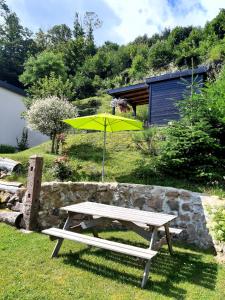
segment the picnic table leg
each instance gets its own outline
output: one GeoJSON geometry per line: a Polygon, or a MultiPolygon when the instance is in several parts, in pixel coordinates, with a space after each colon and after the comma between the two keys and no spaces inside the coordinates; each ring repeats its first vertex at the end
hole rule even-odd
{"type": "MultiPolygon", "coordinates": [[[[52,258],[57,257],[58,253],[60,249],[64,239],[63,238],[59,238],[54,249],[52,253],[52,257],[51,255],[52,258]]],[[[70,216],[68,216],[66,221],[63,227],[64,231],[65,230],[70,226],[70,216]]]]}
{"type": "MultiPolygon", "coordinates": [[[[148,279],[149,272],[150,270],[151,260],[148,260],[145,266],[145,268],[142,281],[141,286],[143,288],[144,288],[148,279]]],[[[150,243],[149,249],[151,249],[152,250],[157,233],[157,228],[154,228],[151,238],[150,243]]]]}
{"type": "Polygon", "coordinates": [[[169,230],[169,225],[167,224],[164,225],[166,237],[169,251],[171,255],[173,255],[173,251],[172,246],[171,238],[169,230]]]}

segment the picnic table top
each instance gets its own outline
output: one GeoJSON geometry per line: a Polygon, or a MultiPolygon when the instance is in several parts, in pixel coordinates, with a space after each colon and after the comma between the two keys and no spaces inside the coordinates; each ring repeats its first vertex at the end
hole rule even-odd
{"type": "Polygon", "coordinates": [[[90,202],[86,201],[88,202],[84,202],[77,204],[71,205],[60,208],[66,211],[96,216],[109,218],[115,220],[120,220],[139,223],[160,227],[175,219],[178,216],[168,214],[153,212],[145,211],[141,210],[110,205],[102,204],[94,202],[90,202]]]}

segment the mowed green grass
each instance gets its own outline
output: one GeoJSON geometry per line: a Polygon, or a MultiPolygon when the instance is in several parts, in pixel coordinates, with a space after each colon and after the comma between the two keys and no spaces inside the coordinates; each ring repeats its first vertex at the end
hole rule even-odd
{"type": "MultiPolygon", "coordinates": [[[[107,133],[105,173],[105,181],[112,182],[118,182],[170,186],[187,189],[198,192],[203,192],[217,195],[223,197],[225,196],[225,189],[216,187],[211,187],[207,184],[194,183],[186,179],[182,179],[154,173],[154,163],[155,157],[144,155],[137,149],[132,139],[132,132],[121,132],[117,133],[107,133]],[[152,167],[152,171],[141,175],[144,162],[152,167]]],[[[85,133],[78,132],[68,136],[65,148],[69,158],[69,163],[75,173],[67,180],[76,181],[101,181],[102,159],[103,133],[99,132],[85,133]]],[[[26,183],[28,161],[30,156],[36,154],[40,155],[44,157],[43,181],[49,181],[54,180],[51,169],[57,156],[50,154],[50,142],[48,142],[27,150],[13,154],[0,154],[0,156],[8,157],[22,162],[24,167],[22,173],[18,175],[12,176],[7,180],[18,180],[26,183]]]]}
{"type": "MultiPolygon", "coordinates": [[[[23,300],[30,299],[44,300],[59,299],[114,299],[118,300],[133,299],[152,299],[200,299],[221,300],[225,299],[225,266],[217,264],[213,255],[209,252],[176,244],[174,248],[175,254],[172,258],[168,253],[166,245],[152,262],[151,277],[144,290],[139,287],[143,273],[143,261],[129,256],[95,248],[88,248],[86,245],[65,241],[61,249],[58,259],[50,259],[51,252],[55,243],[50,241],[47,236],[37,233],[25,234],[4,224],[0,224],[0,299],[4,300],[19,299],[23,300]]],[[[100,232],[101,237],[125,242],[139,246],[146,246],[146,242],[131,232],[121,231],[100,232]]]]}

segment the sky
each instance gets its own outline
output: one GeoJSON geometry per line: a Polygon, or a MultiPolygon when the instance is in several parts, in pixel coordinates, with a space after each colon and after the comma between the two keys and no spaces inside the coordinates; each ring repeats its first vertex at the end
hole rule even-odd
{"type": "Polygon", "coordinates": [[[150,36],[161,31],[166,27],[171,29],[177,26],[185,26],[189,25],[202,26],[208,21],[214,18],[218,13],[220,8],[225,8],[225,0],[6,0],[6,2],[11,9],[16,12],[20,19],[22,24],[35,32],[40,28],[47,30],[54,25],[64,23],[72,27],[75,12],[77,12],[82,16],[88,11],[92,11],[98,14],[99,18],[103,21],[103,26],[95,31],[95,38],[98,45],[102,44],[106,41],[111,41],[121,44],[125,44],[132,41],[138,36],[146,34],[150,36]]]}

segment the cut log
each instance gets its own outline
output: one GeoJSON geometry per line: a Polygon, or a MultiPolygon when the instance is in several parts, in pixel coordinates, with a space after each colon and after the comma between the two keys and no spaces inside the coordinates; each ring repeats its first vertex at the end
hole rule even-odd
{"type": "Polygon", "coordinates": [[[5,222],[7,224],[14,226],[18,228],[24,228],[23,215],[21,212],[9,212],[3,211],[5,212],[0,212],[0,222],[5,222]]]}
{"type": "Polygon", "coordinates": [[[23,184],[19,182],[12,182],[0,181],[0,190],[8,192],[13,194],[17,192],[20,188],[21,186],[22,188],[23,184]]]}
{"type": "Polygon", "coordinates": [[[6,171],[11,173],[12,172],[16,172],[20,169],[21,165],[21,163],[17,161],[11,160],[13,159],[4,158],[0,157],[0,170],[6,171]]]}

